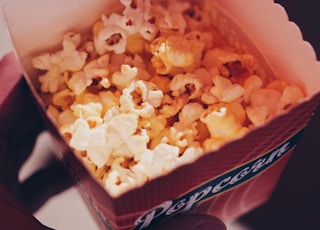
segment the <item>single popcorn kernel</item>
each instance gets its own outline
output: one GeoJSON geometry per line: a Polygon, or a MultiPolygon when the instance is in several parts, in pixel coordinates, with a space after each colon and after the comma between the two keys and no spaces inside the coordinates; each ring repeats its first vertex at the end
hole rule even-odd
{"type": "Polygon", "coordinates": [[[231,44],[230,39],[223,37],[224,28],[216,28],[213,24],[215,18],[195,2],[179,0],[169,1],[165,4],[160,1],[155,6],[148,0],[119,0],[123,8],[109,15],[101,15],[92,26],[91,34],[83,34],[68,32],[62,37],[61,50],[51,53],[44,53],[32,59],[33,68],[43,71],[39,76],[39,88],[49,114],[57,122],[58,130],[93,176],[100,181],[111,196],[117,197],[175,169],[180,166],[194,161],[205,154],[217,150],[231,141],[242,137],[256,127],[264,125],[278,113],[290,108],[300,102],[306,96],[301,86],[294,82],[286,82],[273,76],[268,76],[256,58],[248,50],[240,50],[241,45],[231,44]]]}
{"type": "Polygon", "coordinates": [[[211,138],[228,138],[232,137],[240,130],[242,126],[240,122],[236,119],[236,117],[227,107],[221,106],[212,106],[202,114],[200,120],[206,124],[207,124],[210,134],[211,138]]]}

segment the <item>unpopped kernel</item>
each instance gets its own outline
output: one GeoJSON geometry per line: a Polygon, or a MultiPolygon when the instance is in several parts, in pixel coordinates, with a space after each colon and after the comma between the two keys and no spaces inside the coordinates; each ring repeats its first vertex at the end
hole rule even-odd
{"type": "Polygon", "coordinates": [[[123,7],[122,12],[115,12],[110,15],[102,15],[92,26],[92,33],[88,35],[70,32],[63,37],[61,50],[54,53],[46,53],[33,58],[33,66],[43,71],[39,78],[41,94],[45,96],[49,112],[55,119],[60,132],[86,167],[98,178],[112,196],[116,197],[157,177],[168,173],[181,165],[192,162],[205,153],[218,149],[227,142],[241,137],[253,128],[265,124],[276,114],[291,107],[306,96],[298,84],[292,84],[267,76],[253,55],[235,48],[222,39],[211,23],[210,15],[198,5],[182,1],[170,1],[167,5],[151,4],[150,0],[121,0],[123,7]]]}

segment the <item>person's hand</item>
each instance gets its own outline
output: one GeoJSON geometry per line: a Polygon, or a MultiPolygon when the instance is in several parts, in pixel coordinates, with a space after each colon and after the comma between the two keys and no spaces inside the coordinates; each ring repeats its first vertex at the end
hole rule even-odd
{"type": "Polygon", "coordinates": [[[181,214],[175,215],[175,216],[161,222],[153,225],[148,228],[148,230],[160,230],[164,229],[169,230],[181,229],[194,230],[227,230],[227,228],[225,224],[219,219],[213,216],[208,215],[204,214],[192,214],[184,213],[186,214],[181,214]]]}
{"type": "Polygon", "coordinates": [[[0,203],[1,225],[3,228],[4,221],[8,226],[17,226],[12,224],[16,224],[25,218],[31,220],[30,222],[36,222],[30,214],[36,211],[47,199],[71,186],[63,166],[55,157],[50,157],[51,161],[24,181],[20,182],[18,178],[19,174],[21,168],[32,152],[38,135],[46,129],[45,124],[34,102],[30,91],[21,73],[21,69],[12,53],[3,57],[0,62],[0,160],[0,203]]]}

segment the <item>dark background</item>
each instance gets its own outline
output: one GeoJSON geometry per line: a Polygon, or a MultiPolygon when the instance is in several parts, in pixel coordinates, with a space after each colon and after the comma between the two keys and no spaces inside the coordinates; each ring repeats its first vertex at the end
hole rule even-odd
{"type": "MultiPolygon", "coordinates": [[[[312,119],[287,166],[271,198],[268,202],[242,217],[239,220],[251,229],[256,230],[320,230],[320,134],[320,106],[312,119]]],[[[282,5],[286,10],[290,20],[297,24],[302,32],[304,40],[310,42],[316,52],[319,61],[320,55],[320,1],[314,0],[277,0],[276,2],[282,5]]]]}

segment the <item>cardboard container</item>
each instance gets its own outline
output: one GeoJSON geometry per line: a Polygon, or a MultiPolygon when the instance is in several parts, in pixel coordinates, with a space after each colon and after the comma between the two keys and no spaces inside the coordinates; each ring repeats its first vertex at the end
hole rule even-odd
{"type": "Polygon", "coordinates": [[[46,112],[46,108],[38,94],[37,72],[31,67],[31,58],[42,51],[56,48],[60,43],[63,34],[68,31],[86,31],[102,13],[109,13],[116,9],[118,1],[79,0],[14,0],[7,3],[3,9],[3,15],[17,55],[24,69],[25,76],[44,115],[50,129],[60,147],[63,158],[78,182],[85,201],[94,213],[102,228],[111,229],[141,229],[177,213],[184,211],[214,215],[226,222],[231,221],[267,200],[276,184],[302,133],[319,103],[320,95],[320,65],[311,46],[302,39],[301,33],[295,24],[291,23],[282,7],[268,0],[233,1],[229,0],[201,1],[212,14],[212,19],[222,35],[231,43],[248,50],[258,58],[268,73],[288,82],[302,83],[308,96],[304,101],[286,112],[280,114],[262,127],[253,130],[243,138],[227,144],[218,151],[204,155],[193,163],[179,168],[167,175],[156,179],[142,187],[128,192],[117,198],[112,198],[96,180],[92,178],[85,168],[74,155],[60,136],[50,117],[46,112]]]}

